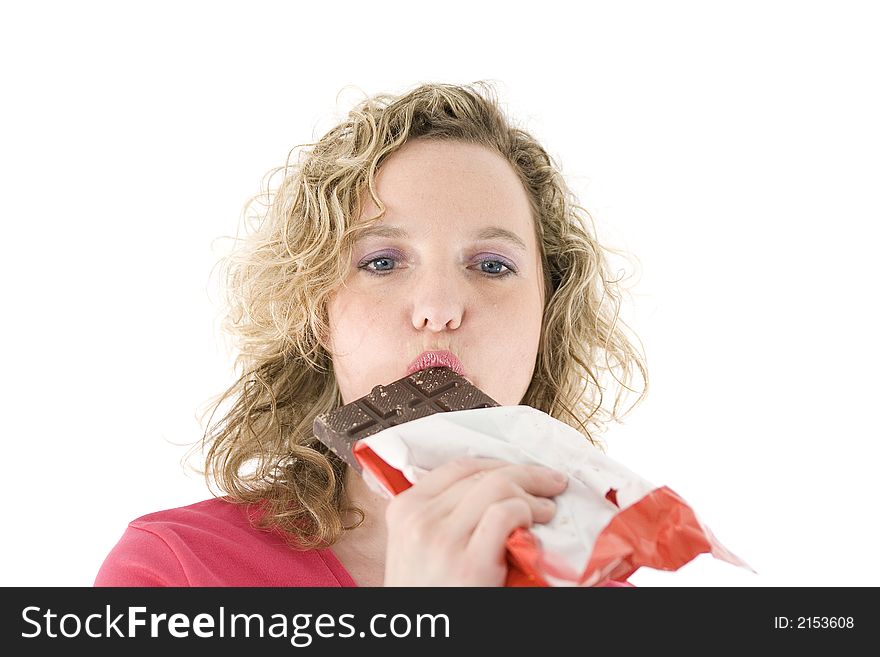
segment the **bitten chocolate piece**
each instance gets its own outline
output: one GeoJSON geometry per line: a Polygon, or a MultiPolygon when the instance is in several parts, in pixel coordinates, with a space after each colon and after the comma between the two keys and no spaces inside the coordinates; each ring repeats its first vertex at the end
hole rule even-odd
{"type": "Polygon", "coordinates": [[[367,395],[330,412],[320,415],[315,419],[313,427],[314,436],[360,473],[361,467],[353,456],[352,449],[357,441],[387,428],[436,413],[500,406],[494,400],[448,367],[433,367],[416,372],[387,385],[378,385],[367,395]]]}

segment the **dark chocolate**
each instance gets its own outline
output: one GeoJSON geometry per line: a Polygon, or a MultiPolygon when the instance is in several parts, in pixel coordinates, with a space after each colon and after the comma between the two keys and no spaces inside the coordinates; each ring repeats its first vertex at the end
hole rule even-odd
{"type": "Polygon", "coordinates": [[[436,413],[499,406],[494,400],[448,367],[433,367],[419,371],[386,385],[378,385],[367,395],[334,410],[316,417],[313,427],[314,436],[346,462],[360,472],[361,468],[351,452],[356,442],[387,428],[436,413]]]}

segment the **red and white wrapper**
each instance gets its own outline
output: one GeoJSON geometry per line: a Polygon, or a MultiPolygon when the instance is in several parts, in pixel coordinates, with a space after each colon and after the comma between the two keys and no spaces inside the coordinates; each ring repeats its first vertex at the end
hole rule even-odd
{"type": "Polygon", "coordinates": [[[641,566],[668,571],[676,570],[703,552],[749,570],[749,566],[719,543],[686,502],[668,487],[657,487],[605,455],[575,429],[539,410],[526,406],[502,406],[489,408],[439,413],[391,427],[358,442],[353,452],[364,469],[363,476],[371,488],[389,497],[402,492],[435,467],[459,457],[487,457],[518,463],[541,464],[568,474],[568,488],[555,499],[558,508],[551,522],[517,530],[508,538],[509,586],[595,586],[624,581],[641,566]]]}

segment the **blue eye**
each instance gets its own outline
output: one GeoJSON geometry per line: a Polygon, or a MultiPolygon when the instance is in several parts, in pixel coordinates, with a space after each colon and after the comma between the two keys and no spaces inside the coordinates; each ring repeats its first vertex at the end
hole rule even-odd
{"type": "Polygon", "coordinates": [[[361,262],[357,267],[373,275],[383,275],[392,271],[396,266],[396,257],[388,255],[381,255],[361,262]]]}
{"type": "Polygon", "coordinates": [[[375,271],[389,271],[394,268],[394,259],[383,257],[372,260],[367,264],[375,264],[375,271]]]}
{"type": "Polygon", "coordinates": [[[486,259],[480,261],[479,264],[480,272],[490,278],[502,278],[515,273],[513,266],[504,261],[496,259],[486,259]]]}
{"type": "Polygon", "coordinates": [[[499,261],[486,260],[480,263],[481,271],[488,274],[498,274],[502,273],[502,269],[507,268],[504,264],[499,261]]]}

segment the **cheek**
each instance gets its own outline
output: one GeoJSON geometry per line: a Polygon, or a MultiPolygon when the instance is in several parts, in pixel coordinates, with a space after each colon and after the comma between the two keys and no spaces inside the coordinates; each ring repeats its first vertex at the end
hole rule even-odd
{"type": "Polygon", "coordinates": [[[394,359],[396,341],[390,311],[386,304],[378,303],[376,299],[356,294],[341,293],[328,306],[328,317],[330,325],[330,351],[337,382],[345,404],[366,394],[377,384],[391,382],[400,365],[394,359]]]}
{"type": "Polygon", "coordinates": [[[334,357],[347,355],[365,339],[367,333],[365,329],[373,324],[376,320],[375,309],[371,304],[367,303],[358,295],[342,292],[335,297],[328,307],[328,318],[330,327],[331,345],[334,357]]]}
{"type": "Polygon", "coordinates": [[[516,298],[485,305],[485,315],[476,324],[481,327],[480,341],[484,341],[480,368],[484,384],[495,392],[495,399],[505,405],[519,404],[532,379],[540,340],[542,310],[539,296],[523,295],[516,298]]]}
{"type": "Polygon", "coordinates": [[[353,392],[353,387],[360,375],[358,371],[358,359],[351,355],[357,353],[357,346],[362,338],[357,330],[360,325],[357,315],[362,311],[351,299],[344,295],[340,294],[328,306],[328,314],[330,339],[329,343],[332,362],[336,380],[344,401],[349,402],[353,392]]]}

